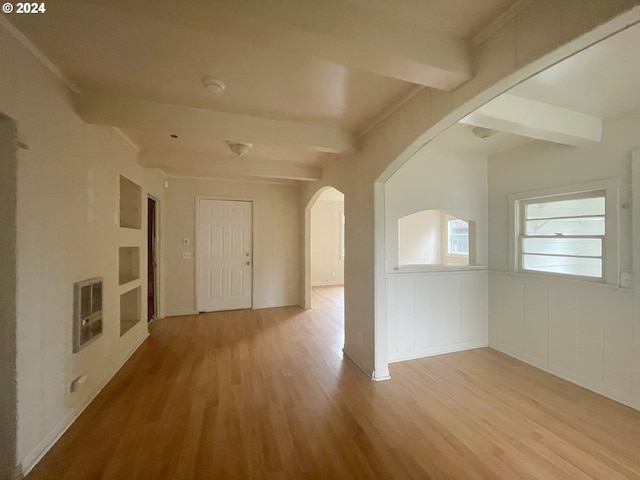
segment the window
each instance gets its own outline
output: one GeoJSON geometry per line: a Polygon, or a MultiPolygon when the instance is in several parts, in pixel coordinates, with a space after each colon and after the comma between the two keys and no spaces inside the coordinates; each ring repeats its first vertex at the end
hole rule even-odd
{"type": "Polygon", "coordinates": [[[463,220],[454,218],[448,220],[447,224],[448,226],[448,254],[459,255],[469,255],[469,224],[463,220]]]}
{"type": "Polygon", "coordinates": [[[605,281],[606,223],[606,190],[598,190],[571,194],[547,196],[518,201],[519,229],[518,241],[519,259],[519,270],[523,272],[542,272],[551,274],[582,277],[601,281],[605,281]]]}

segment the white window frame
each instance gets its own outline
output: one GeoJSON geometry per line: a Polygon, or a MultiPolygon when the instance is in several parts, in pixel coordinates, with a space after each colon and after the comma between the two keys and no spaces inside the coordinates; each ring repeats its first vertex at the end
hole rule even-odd
{"type": "Polygon", "coordinates": [[[605,283],[614,285],[618,283],[619,267],[619,222],[618,218],[619,192],[620,179],[607,179],[575,185],[570,185],[543,189],[508,195],[509,207],[509,271],[520,273],[605,283]],[[605,232],[602,256],[603,277],[599,278],[522,269],[521,264],[520,233],[522,226],[522,205],[538,201],[547,200],[551,201],[572,198],[580,198],[599,191],[604,192],[605,202],[605,232]]]}
{"type": "Polygon", "coordinates": [[[469,256],[470,245],[469,244],[470,239],[469,228],[469,222],[461,218],[446,214],[445,219],[445,224],[442,229],[444,238],[444,248],[443,255],[462,257],[468,258],[469,256]],[[467,237],[468,251],[463,253],[461,252],[454,252],[450,251],[452,236],[450,229],[450,222],[456,220],[466,222],[468,230],[467,233],[467,237]]]}

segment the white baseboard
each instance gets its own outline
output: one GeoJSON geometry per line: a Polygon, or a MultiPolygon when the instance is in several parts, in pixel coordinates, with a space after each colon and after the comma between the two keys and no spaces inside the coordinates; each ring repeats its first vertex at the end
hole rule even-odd
{"type": "Polygon", "coordinates": [[[364,366],[365,362],[361,360],[358,356],[351,353],[347,350],[345,345],[342,350],[344,356],[346,357],[359,368],[363,372],[370,377],[373,377],[374,373],[372,370],[370,371],[364,366]]]}
{"type": "Polygon", "coordinates": [[[537,368],[551,374],[608,398],[632,408],[636,410],[640,410],[640,400],[636,400],[629,394],[612,389],[605,384],[592,382],[584,378],[579,377],[571,373],[538,360],[524,353],[515,351],[509,348],[492,344],[491,348],[537,368]]]}
{"type": "MultiPolygon", "coordinates": [[[[106,379],[93,395],[87,401],[73,409],[55,425],[55,427],[46,435],[43,438],[35,448],[23,458],[19,465],[18,469],[19,475],[26,476],[44,456],[82,413],[86,409],[126,363],[148,337],[148,332],[120,363],[114,371],[106,379]]],[[[23,478],[18,475],[17,479],[23,478]]]]}
{"type": "Polygon", "coordinates": [[[407,352],[390,355],[389,363],[404,361],[432,356],[477,348],[489,347],[488,337],[487,339],[476,340],[451,344],[435,347],[414,350],[407,352]]]}
{"type": "Polygon", "coordinates": [[[165,312],[165,314],[163,318],[170,317],[179,316],[196,315],[200,313],[196,310],[176,310],[178,311],[173,311],[165,312]]]}

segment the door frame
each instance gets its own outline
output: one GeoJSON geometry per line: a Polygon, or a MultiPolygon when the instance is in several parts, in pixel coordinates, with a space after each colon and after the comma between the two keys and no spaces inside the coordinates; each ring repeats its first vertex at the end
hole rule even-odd
{"type": "MultiPolygon", "coordinates": [[[[161,265],[160,259],[161,245],[161,229],[160,200],[156,197],[148,193],[146,198],[155,201],[154,224],[154,245],[155,249],[154,286],[154,308],[155,316],[153,320],[163,317],[161,310],[161,277],[160,273],[161,265]]],[[[148,210],[147,212],[147,221],[148,219],[148,210]]],[[[147,238],[148,236],[148,227],[147,229],[147,238]]],[[[148,251],[147,253],[147,262],[148,260],[148,251]]],[[[148,298],[148,291],[147,293],[147,300],[148,298]]]]}
{"type": "Polygon", "coordinates": [[[194,236],[193,240],[194,248],[194,298],[195,312],[200,313],[199,288],[199,274],[200,264],[199,260],[200,252],[199,240],[200,230],[200,224],[199,217],[201,200],[234,201],[242,201],[251,203],[251,250],[252,254],[251,263],[251,305],[250,309],[253,310],[255,303],[255,268],[256,260],[255,247],[256,243],[255,226],[255,208],[256,202],[255,198],[218,195],[214,196],[210,195],[195,195],[194,236]]]}

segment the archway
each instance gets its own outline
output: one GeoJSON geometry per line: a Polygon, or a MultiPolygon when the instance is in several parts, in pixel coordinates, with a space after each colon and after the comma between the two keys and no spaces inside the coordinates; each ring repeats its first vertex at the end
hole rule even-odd
{"type": "Polygon", "coordinates": [[[305,238],[304,291],[303,308],[312,308],[312,287],[316,284],[335,285],[344,283],[344,205],[344,194],[333,187],[328,186],[320,189],[312,196],[305,209],[305,238]],[[316,240],[321,242],[325,248],[315,248],[316,256],[319,250],[324,250],[327,254],[323,267],[314,269],[314,249],[312,244],[314,217],[316,222],[322,221],[324,229],[322,238],[318,238],[316,229],[316,240]]]}

